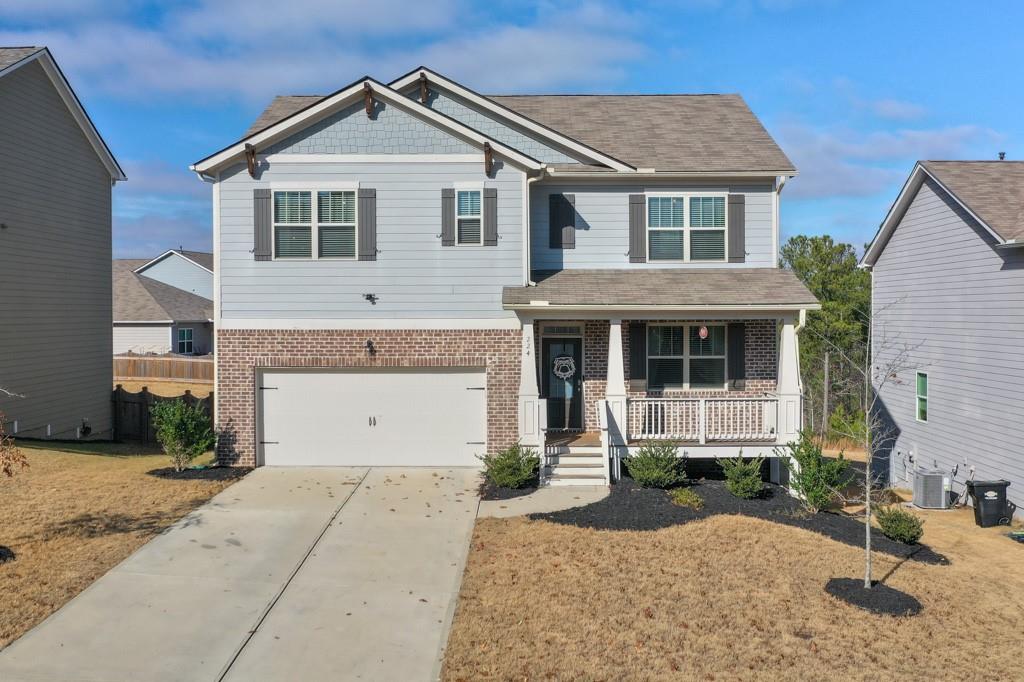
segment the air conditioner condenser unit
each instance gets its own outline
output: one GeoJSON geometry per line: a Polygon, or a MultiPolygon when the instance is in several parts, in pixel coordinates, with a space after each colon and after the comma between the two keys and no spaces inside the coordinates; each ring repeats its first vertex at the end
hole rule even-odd
{"type": "Polygon", "coordinates": [[[948,472],[936,469],[919,469],[915,469],[913,483],[913,502],[915,506],[928,509],[948,509],[949,501],[951,486],[951,477],[948,472]]]}

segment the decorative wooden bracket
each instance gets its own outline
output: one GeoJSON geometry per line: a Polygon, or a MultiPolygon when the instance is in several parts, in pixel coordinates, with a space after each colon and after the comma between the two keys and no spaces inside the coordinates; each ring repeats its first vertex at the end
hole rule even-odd
{"type": "Polygon", "coordinates": [[[420,101],[422,104],[426,104],[429,96],[429,84],[428,79],[425,73],[421,71],[419,78],[420,97],[420,101]]]}
{"type": "Polygon", "coordinates": [[[493,168],[493,151],[490,143],[485,141],[484,144],[484,163],[485,173],[488,177],[491,175],[493,168]]]}
{"type": "Polygon", "coordinates": [[[256,149],[251,143],[245,143],[244,151],[248,173],[253,179],[256,179],[257,164],[256,157],[256,149]]]}
{"type": "Polygon", "coordinates": [[[370,82],[364,82],[364,96],[365,110],[368,118],[372,116],[374,104],[374,95],[373,90],[369,83],[370,82]]]}

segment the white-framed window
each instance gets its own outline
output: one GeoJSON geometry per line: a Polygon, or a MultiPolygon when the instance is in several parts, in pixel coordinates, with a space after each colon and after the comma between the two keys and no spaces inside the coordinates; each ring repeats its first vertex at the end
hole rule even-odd
{"type": "Polygon", "coordinates": [[[194,350],[193,339],[193,328],[178,328],[177,333],[177,354],[192,354],[194,350]]]}
{"type": "Polygon", "coordinates": [[[725,262],[727,258],[726,222],[727,195],[723,193],[666,193],[647,195],[647,245],[649,261],[708,262],[725,262]]]}
{"type": "Polygon", "coordinates": [[[928,374],[924,372],[916,372],[916,400],[915,411],[917,421],[927,423],[928,419],[928,374]]]}
{"type": "Polygon", "coordinates": [[[693,325],[650,324],[647,333],[647,387],[651,390],[676,389],[726,389],[726,325],[693,325]],[[701,338],[701,328],[707,328],[707,337],[701,338]]]}
{"type": "Polygon", "coordinates": [[[482,218],[482,189],[457,189],[456,194],[456,244],[461,245],[483,245],[482,218]]]}
{"type": "Polygon", "coordinates": [[[355,259],[357,252],[357,204],[355,189],[273,189],[273,223],[274,259],[355,259]]]}

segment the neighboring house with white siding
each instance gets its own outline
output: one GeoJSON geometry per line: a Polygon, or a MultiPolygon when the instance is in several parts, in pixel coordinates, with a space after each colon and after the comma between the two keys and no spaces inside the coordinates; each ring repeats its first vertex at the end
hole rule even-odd
{"type": "Polygon", "coordinates": [[[0,386],[24,397],[13,398],[0,393],[0,406],[8,431],[19,436],[44,438],[111,437],[111,197],[113,184],[126,178],[46,47],[0,48],[0,300],[0,386]]]}
{"type": "Polygon", "coordinates": [[[328,96],[276,97],[241,139],[191,166],[213,189],[219,455],[222,462],[255,465],[477,465],[476,454],[496,451],[518,441],[544,453],[543,481],[561,484],[614,480],[620,457],[644,438],[677,439],[688,457],[771,455],[775,446],[794,437],[800,425],[801,401],[796,337],[806,311],[818,303],[793,274],[778,267],[779,204],[782,187],[797,171],[739,95],[591,96],[483,96],[428,69],[421,67],[387,84],[366,76],[328,96]]]}
{"type": "Polygon", "coordinates": [[[908,349],[910,369],[884,387],[879,396],[897,437],[887,446],[892,484],[910,485],[915,468],[941,469],[951,474],[958,494],[972,474],[976,480],[1004,479],[1011,482],[1007,496],[1019,505],[1024,504],[1024,420],[1024,393],[1019,389],[1024,381],[1024,231],[1024,161],[922,161],[917,163],[864,257],[863,265],[872,271],[874,342],[879,364],[899,350],[908,349]]]}
{"type": "Polygon", "coordinates": [[[171,249],[153,260],[119,259],[113,262],[113,353],[206,355],[214,351],[212,288],[213,284],[213,256],[209,253],[171,249]]]}

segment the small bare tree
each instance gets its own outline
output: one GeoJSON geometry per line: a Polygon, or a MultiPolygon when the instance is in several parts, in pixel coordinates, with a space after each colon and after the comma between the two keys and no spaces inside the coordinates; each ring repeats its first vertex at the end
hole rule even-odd
{"type": "MultiPolygon", "coordinates": [[[[15,444],[13,439],[6,432],[5,424],[6,418],[4,413],[0,410],[0,473],[7,477],[12,477],[18,470],[28,467],[28,462],[25,456],[15,444]]],[[[13,398],[21,398],[21,396],[0,386],[0,394],[13,398]]]]}
{"type": "Polygon", "coordinates": [[[888,418],[881,399],[881,394],[887,386],[903,385],[907,374],[914,372],[921,366],[912,362],[913,353],[921,344],[912,345],[901,342],[898,335],[890,337],[884,324],[878,323],[886,309],[900,301],[875,310],[875,316],[867,318],[868,334],[866,343],[852,351],[841,348],[824,337],[819,337],[857,379],[856,384],[861,394],[859,398],[861,413],[848,415],[841,419],[835,433],[860,445],[865,453],[865,470],[859,497],[842,497],[845,503],[864,503],[863,515],[865,530],[865,561],[864,588],[872,588],[872,534],[871,519],[875,492],[884,489],[873,472],[874,456],[893,445],[898,431],[888,418]]]}

